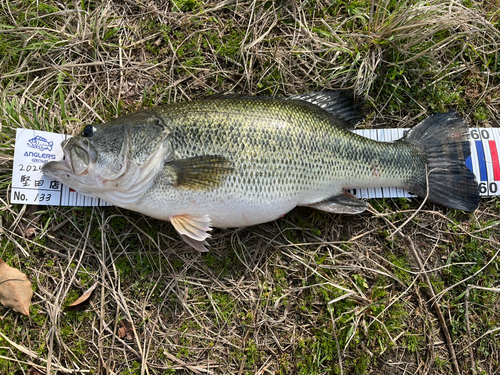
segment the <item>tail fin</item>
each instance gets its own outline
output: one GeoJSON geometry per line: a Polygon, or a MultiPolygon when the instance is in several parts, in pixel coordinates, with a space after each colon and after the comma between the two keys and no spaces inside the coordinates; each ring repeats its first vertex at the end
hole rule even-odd
{"type": "MultiPolygon", "coordinates": [[[[480,199],[477,181],[471,170],[465,165],[465,161],[470,155],[470,144],[468,140],[468,127],[464,120],[458,116],[454,111],[443,114],[439,113],[429,117],[408,132],[403,140],[417,147],[423,154],[427,161],[427,169],[429,190],[428,201],[444,206],[465,211],[473,211],[477,208],[480,199]]],[[[411,191],[421,197],[427,197],[427,188],[426,181],[410,187],[411,191]]]]}

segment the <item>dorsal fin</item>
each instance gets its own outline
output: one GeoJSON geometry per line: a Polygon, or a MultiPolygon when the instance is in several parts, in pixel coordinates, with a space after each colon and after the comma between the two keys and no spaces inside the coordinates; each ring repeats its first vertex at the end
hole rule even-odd
{"type": "Polygon", "coordinates": [[[287,100],[301,100],[319,107],[328,112],[336,125],[343,127],[347,129],[352,129],[356,123],[360,122],[364,117],[362,110],[364,103],[363,101],[355,97],[353,90],[328,90],[330,91],[314,92],[310,92],[289,97],[287,100]]]}

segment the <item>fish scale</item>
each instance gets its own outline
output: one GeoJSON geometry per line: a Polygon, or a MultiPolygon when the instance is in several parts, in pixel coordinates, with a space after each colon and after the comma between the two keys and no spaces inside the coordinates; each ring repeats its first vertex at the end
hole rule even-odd
{"type": "MultiPolygon", "coordinates": [[[[341,128],[334,127],[324,118],[304,109],[301,103],[248,99],[201,101],[194,108],[184,103],[167,107],[158,113],[170,130],[170,141],[172,149],[179,151],[178,157],[182,159],[204,154],[212,154],[227,157],[234,162],[235,171],[219,189],[205,193],[205,199],[213,200],[218,194],[239,197],[243,200],[264,202],[285,198],[303,199],[294,204],[311,204],[330,196],[340,194],[344,188],[351,188],[351,182],[358,187],[373,186],[374,173],[372,165],[377,159],[378,185],[385,186],[421,178],[422,171],[411,164],[422,164],[417,152],[408,144],[392,145],[371,141],[371,147],[360,148],[360,143],[366,144],[367,140],[341,128]],[[253,118],[255,111],[249,104],[261,109],[259,117],[253,118]],[[342,186],[334,186],[339,179],[348,179],[342,186]],[[246,117],[254,120],[245,122],[246,117]],[[203,117],[197,114],[203,110],[203,117]],[[257,195],[250,196],[249,191],[257,195]],[[353,175],[359,176],[355,181],[353,175]]],[[[170,189],[169,185],[155,184],[151,190],[163,194],[170,189]]],[[[181,207],[185,212],[190,207],[181,207]]]]}
{"type": "Polygon", "coordinates": [[[429,186],[428,200],[446,206],[471,211],[477,206],[479,199],[477,184],[471,171],[465,167],[464,159],[469,155],[467,124],[454,113],[433,115],[412,129],[404,139],[391,143],[374,141],[352,133],[345,127],[358,121],[360,117],[351,97],[335,91],[295,96],[287,100],[281,99],[222,95],[195,102],[185,102],[144,110],[84,129],[84,134],[73,138],[64,145],[66,161],[48,163],[43,169],[44,173],[81,192],[95,195],[111,203],[161,219],[170,220],[187,243],[202,251],[211,226],[236,227],[256,224],[276,219],[297,206],[308,206],[329,212],[342,213],[358,213],[366,209],[366,203],[353,198],[344,191],[351,188],[394,187],[410,190],[422,197],[427,196],[427,181],[429,186]]]}

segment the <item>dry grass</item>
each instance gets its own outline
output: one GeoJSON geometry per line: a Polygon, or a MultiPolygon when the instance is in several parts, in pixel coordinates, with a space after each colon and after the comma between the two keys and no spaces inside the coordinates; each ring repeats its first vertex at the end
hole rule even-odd
{"type": "Polygon", "coordinates": [[[332,215],[299,208],[280,220],[251,228],[214,231],[210,253],[204,256],[189,249],[168,224],[115,208],[39,208],[39,212],[8,203],[15,127],[75,133],[85,124],[104,121],[144,106],[191,99],[222,91],[284,96],[313,89],[352,87],[367,100],[369,117],[366,126],[411,126],[432,112],[455,107],[474,125],[498,126],[500,118],[499,1],[482,3],[446,1],[239,1],[205,2],[200,0],[71,2],[0,1],[0,9],[0,131],[1,240],[0,257],[28,274],[36,290],[30,319],[0,308],[0,374],[24,374],[33,365],[47,373],[140,374],[199,373],[226,374],[397,374],[500,373],[500,310],[497,285],[500,212],[498,199],[484,199],[476,213],[470,215],[427,205],[415,215],[420,203],[404,200],[372,201],[374,212],[353,216],[332,215]],[[62,310],[95,282],[99,285],[87,309],[68,313],[62,310]],[[134,339],[119,338],[118,331],[124,318],[132,324],[134,339]],[[35,237],[24,236],[28,227],[35,227],[35,237]]]}

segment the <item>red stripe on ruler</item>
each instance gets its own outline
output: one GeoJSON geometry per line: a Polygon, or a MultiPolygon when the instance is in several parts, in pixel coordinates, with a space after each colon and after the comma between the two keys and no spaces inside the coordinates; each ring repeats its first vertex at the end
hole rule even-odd
{"type": "Polygon", "coordinates": [[[499,160],[498,153],[495,140],[490,140],[489,143],[490,150],[492,158],[492,163],[495,181],[500,181],[500,165],[499,160]]]}

